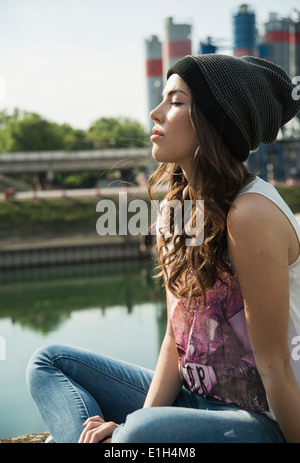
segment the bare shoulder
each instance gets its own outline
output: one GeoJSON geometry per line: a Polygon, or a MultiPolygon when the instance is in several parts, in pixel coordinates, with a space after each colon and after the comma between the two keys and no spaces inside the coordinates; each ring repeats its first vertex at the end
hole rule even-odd
{"type": "Polygon", "coordinates": [[[261,266],[264,260],[267,266],[271,263],[284,264],[288,262],[292,263],[297,256],[297,250],[298,246],[292,232],[292,226],[286,216],[277,205],[267,198],[257,193],[247,193],[237,198],[230,210],[227,219],[228,242],[235,264],[249,265],[249,262],[255,263],[254,267],[261,266]]]}
{"type": "Polygon", "coordinates": [[[246,231],[260,230],[266,227],[275,227],[278,229],[282,228],[282,231],[287,225],[287,219],[281,210],[277,207],[275,203],[262,195],[257,193],[248,193],[242,195],[235,200],[228,214],[227,221],[228,231],[244,233],[246,231]]]}

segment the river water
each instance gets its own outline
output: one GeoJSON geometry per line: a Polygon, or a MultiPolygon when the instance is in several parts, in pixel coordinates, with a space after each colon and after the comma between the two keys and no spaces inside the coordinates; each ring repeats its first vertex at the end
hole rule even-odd
{"type": "Polygon", "coordinates": [[[41,345],[57,343],[75,345],[154,369],[166,325],[166,309],[164,293],[159,284],[153,281],[153,269],[151,265],[132,262],[35,269],[1,273],[0,278],[0,438],[45,431],[45,428],[34,403],[28,392],[25,379],[25,370],[31,354],[41,345]]]}

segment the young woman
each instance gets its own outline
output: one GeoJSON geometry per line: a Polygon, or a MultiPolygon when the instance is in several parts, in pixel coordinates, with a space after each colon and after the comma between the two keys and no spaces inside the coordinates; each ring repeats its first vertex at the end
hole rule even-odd
{"type": "Polygon", "coordinates": [[[293,85],[285,72],[274,64],[252,57],[239,58],[219,55],[186,56],[170,69],[162,103],[150,113],[154,122],[152,155],[159,163],[159,167],[149,180],[149,194],[162,182],[169,181],[169,190],[162,205],[157,237],[159,264],[165,279],[168,313],[168,323],[155,372],[68,346],[48,346],[35,353],[28,366],[28,385],[42,416],[55,442],[156,443],[250,442],[300,442],[300,357],[295,350],[300,333],[300,229],[291,211],[271,185],[249,173],[244,163],[250,154],[261,143],[273,143],[281,126],[297,114],[300,108],[299,101],[292,98],[293,85]],[[176,199],[184,206],[186,198],[193,204],[193,224],[196,224],[197,200],[204,201],[203,229],[195,229],[196,236],[204,232],[202,241],[196,245],[187,245],[188,234],[184,227],[175,235],[175,214],[168,216],[169,206],[176,199]],[[171,224],[166,233],[165,223],[171,224]]]}

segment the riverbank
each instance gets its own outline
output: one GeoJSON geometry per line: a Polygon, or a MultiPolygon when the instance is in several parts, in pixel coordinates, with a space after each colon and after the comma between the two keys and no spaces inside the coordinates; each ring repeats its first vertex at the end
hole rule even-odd
{"type": "MultiPolygon", "coordinates": [[[[10,270],[36,267],[53,266],[99,262],[107,262],[127,260],[139,260],[151,258],[155,241],[155,236],[142,236],[144,235],[133,236],[127,235],[123,236],[113,235],[99,236],[92,225],[88,226],[84,234],[81,229],[82,225],[75,220],[69,227],[68,230],[60,228],[55,235],[53,230],[47,233],[45,229],[41,230],[40,235],[34,228],[23,235],[18,229],[12,232],[12,236],[2,231],[2,236],[0,236],[0,270],[10,270]]],[[[300,213],[296,213],[295,216],[300,225],[300,213]]]]}
{"type": "MultiPolygon", "coordinates": [[[[82,198],[39,199],[22,201],[17,199],[0,202],[0,270],[45,266],[95,262],[101,262],[143,259],[149,255],[149,241],[145,236],[117,235],[107,235],[101,236],[97,233],[96,225],[100,215],[96,209],[99,198],[82,198]]],[[[119,228],[119,216],[117,212],[115,219],[117,232],[119,228]]],[[[128,212],[128,220],[134,214],[128,212]]],[[[118,210],[118,201],[116,201],[116,213],[118,210]]]]}
{"type": "MultiPolygon", "coordinates": [[[[25,242],[46,241],[56,239],[73,238],[79,235],[89,238],[93,236],[97,239],[96,225],[99,218],[103,212],[102,207],[98,211],[97,205],[101,200],[106,201],[104,208],[111,203],[115,209],[113,224],[118,233],[120,222],[119,212],[119,198],[118,194],[122,193],[124,197],[122,200],[122,222],[124,218],[124,211],[123,199],[126,199],[126,215],[128,223],[140,211],[135,209],[140,207],[130,203],[139,198],[146,202],[149,227],[153,221],[151,214],[151,202],[147,196],[145,189],[111,189],[96,195],[93,190],[88,190],[91,196],[88,197],[86,192],[82,193],[81,190],[71,190],[66,192],[66,196],[45,196],[58,191],[50,192],[37,192],[36,197],[28,195],[28,199],[21,199],[15,196],[8,200],[0,201],[0,247],[10,244],[16,244],[25,242]]],[[[300,186],[282,186],[277,186],[278,191],[289,206],[294,214],[300,214],[300,186]]]]}
{"type": "Polygon", "coordinates": [[[30,434],[8,438],[0,439],[0,444],[7,444],[22,443],[20,444],[29,443],[44,443],[49,435],[49,433],[44,432],[42,433],[30,434]]]}

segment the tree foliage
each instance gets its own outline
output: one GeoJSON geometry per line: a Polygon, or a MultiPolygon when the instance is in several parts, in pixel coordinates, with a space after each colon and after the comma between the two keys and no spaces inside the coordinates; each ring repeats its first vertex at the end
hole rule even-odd
{"type": "Polygon", "coordinates": [[[119,148],[138,147],[142,147],[146,145],[146,140],[145,131],[139,122],[133,120],[128,118],[108,118],[102,117],[93,123],[88,130],[88,138],[93,141],[94,145],[99,148],[119,148]]]}
{"type": "Polygon", "coordinates": [[[10,114],[5,110],[0,111],[0,152],[62,150],[84,150],[88,149],[142,147],[146,145],[146,134],[144,129],[140,123],[134,120],[127,118],[107,118],[103,117],[95,121],[91,125],[86,131],[72,128],[69,124],[60,124],[50,121],[35,113],[23,111],[16,109],[10,114]]]}
{"type": "Polygon", "coordinates": [[[33,113],[15,113],[13,118],[6,117],[6,124],[2,129],[0,135],[0,141],[1,151],[33,151],[44,150],[46,146],[50,150],[60,149],[62,142],[62,134],[58,126],[44,119],[37,114],[33,113]]]}

